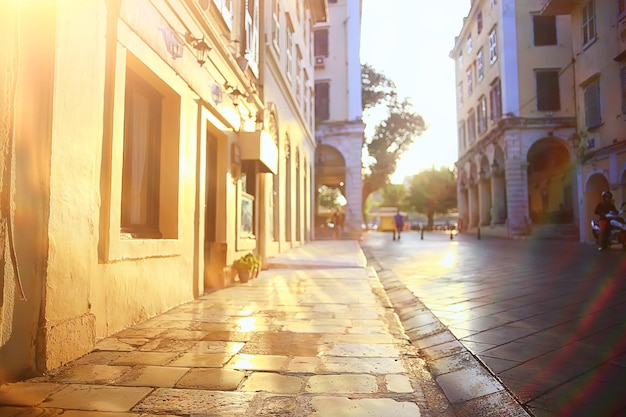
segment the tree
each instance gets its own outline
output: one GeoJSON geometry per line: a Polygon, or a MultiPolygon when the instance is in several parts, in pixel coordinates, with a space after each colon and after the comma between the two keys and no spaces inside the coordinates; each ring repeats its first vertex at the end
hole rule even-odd
{"type": "Polygon", "coordinates": [[[426,126],[422,117],[413,111],[412,106],[408,99],[398,100],[395,84],[383,75],[377,72],[370,65],[362,65],[362,87],[363,107],[364,111],[371,109],[380,105],[386,106],[387,116],[375,127],[373,137],[365,139],[364,148],[368,162],[363,180],[362,201],[366,201],[370,194],[388,183],[390,175],[395,171],[397,162],[400,157],[414,141],[415,137],[419,136],[425,131],[426,126]]]}
{"type": "Polygon", "coordinates": [[[319,190],[319,205],[330,210],[334,209],[341,206],[342,199],[345,199],[343,195],[339,189],[326,186],[327,185],[322,185],[319,190]]]}
{"type": "Polygon", "coordinates": [[[425,213],[427,217],[427,227],[432,228],[434,221],[434,215],[437,213],[445,214],[448,210],[457,206],[456,184],[457,184],[455,171],[443,166],[437,170],[434,167],[429,170],[423,171],[414,176],[410,180],[410,187],[408,199],[409,204],[418,212],[425,213]]]}
{"type": "Polygon", "coordinates": [[[403,184],[387,184],[381,188],[383,200],[382,205],[391,207],[406,208],[406,199],[407,195],[406,190],[403,184]]]}

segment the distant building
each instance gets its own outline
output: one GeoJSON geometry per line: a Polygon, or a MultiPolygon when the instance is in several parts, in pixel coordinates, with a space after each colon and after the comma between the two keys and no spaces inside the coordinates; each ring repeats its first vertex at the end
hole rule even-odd
{"type": "Polygon", "coordinates": [[[595,216],[593,212],[602,192],[608,190],[613,192],[617,206],[626,200],[626,2],[622,0],[592,0],[580,1],[558,0],[544,0],[542,15],[544,19],[567,19],[572,25],[572,67],[574,71],[573,88],[575,93],[577,116],[576,130],[572,137],[577,146],[578,159],[576,173],[578,179],[580,212],[579,223],[582,241],[592,240],[589,223],[595,216]]]}
{"type": "MultiPolygon", "coordinates": [[[[362,120],[360,45],[361,15],[362,0],[330,0],[328,6],[328,21],[316,24],[314,29],[315,39],[314,43],[316,136],[317,144],[315,164],[315,190],[319,189],[322,185],[340,189],[347,201],[344,211],[346,216],[344,237],[354,238],[361,233],[362,217],[362,151],[365,127],[362,120]]],[[[324,223],[324,216],[316,211],[315,222],[317,231],[324,223]]]]}
{"type": "Polygon", "coordinates": [[[546,16],[541,14],[545,0],[474,0],[451,52],[456,68],[458,139],[458,199],[459,215],[466,231],[481,227],[482,232],[507,236],[528,235],[538,224],[565,223],[575,230],[578,198],[575,170],[577,151],[570,140],[576,131],[576,113],[570,18],[563,16],[546,16]]]}

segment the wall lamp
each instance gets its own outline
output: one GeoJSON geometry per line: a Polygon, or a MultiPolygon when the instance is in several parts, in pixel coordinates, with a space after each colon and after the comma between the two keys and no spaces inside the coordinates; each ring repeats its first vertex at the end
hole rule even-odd
{"type": "Polygon", "coordinates": [[[204,39],[204,37],[200,38],[195,38],[191,33],[187,32],[185,35],[185,39],[188,44],[197,51],[197,61],[202,67],[208,58],[208,55],[212,48],[208,45],[204,39]]]}
{"type": "Polygon", "coordinates": [[[237,87],[230,85],[227,80],[224,84],[224,89],[231,98],[233,105],[238,106],[242,98],[247,98],[247,94],[243,92],[237,87]]]}

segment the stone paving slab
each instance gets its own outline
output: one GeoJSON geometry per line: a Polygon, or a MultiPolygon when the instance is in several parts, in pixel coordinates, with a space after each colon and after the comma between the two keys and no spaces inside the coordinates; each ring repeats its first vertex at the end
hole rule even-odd
{"type": "Polygon", "coordinates": [[[276,259],[275,265],[289,265],[292,269],[269,269],[248,283],[214,291],[99,341],[94,351],[49,374],[23,383],[0,386],[0,415],[14,417],[60,415],[73,417],[238,416],[298,417],[303,416],[381,417],[396,416],[453,417],[452,406],[427,370],[417,348],[412,345],[375,271],[365,267],[364,256],[357,242],[332,242],[299,249],[300,255],[292,253],[286,259],[276,259]],[[319,267],[338,253],[343,253],[330,268],[319,267]]]}

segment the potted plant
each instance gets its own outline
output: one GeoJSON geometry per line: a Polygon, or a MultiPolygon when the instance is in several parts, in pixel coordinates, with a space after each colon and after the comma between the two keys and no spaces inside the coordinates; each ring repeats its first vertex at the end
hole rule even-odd
{"type": "Polygon", "coordinates": [[[233,269],[236,270],[239,277],[239,281],[243,283],[247,282],[250,278],[250,276],[254,268],[255,261],[254,260],[254,255],[251,253],[249,253],[237,259],[233,263],[233,269]]]}

